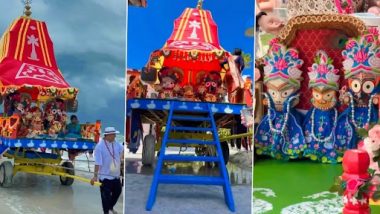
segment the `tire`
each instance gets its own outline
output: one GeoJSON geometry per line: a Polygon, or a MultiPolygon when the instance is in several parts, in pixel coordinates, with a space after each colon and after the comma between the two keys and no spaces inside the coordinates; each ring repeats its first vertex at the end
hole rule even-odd
{"type": "Polygon", "coordinates": [[[225,164],[227,164],[229,160],[229,156],[230,156],[228,143],[226,141],[222,141],[224,142],[221,142],[221,146],[224,160],[225,164]]]}
{"type": "MultiPolygon", "coordinates": [[[[216,156],[217,152],[217,150],[216,146],[213,146],[209,145],[211,146],[206,146],[206,150],[204,154],[206,156],[216,156]]],[[[205,166],[208,168],[218,167],[217,166],[218,162],[205,162],[205,166]]]]}
{"type": "MultiPolygon", "coordinates": [[[[75,175],[74,166],[71,162],[65,162],[61,165],[66,168],[64,169],[67,174],[71,175],[75,175]]],[[[61,176],[60,175],[60,180],[61,184],[65,186],[69,186],[73,184],[74,180],[75,179],[67,177],[61,176]]]]}
{"type": "Polygon", "coordinates": [[[4,162],[0,164],[0,186],[3,187],[7,188],[12,186],[13,172],[13,167],[12,163],[8,161],[4,161],[4,162]]]}
{"type": "Polygon", "coordinates": [[[155,158],[155,146],[156,140],[154,136],[155,135],[149,135],[145,136],[143,143],[142,161],[142,164],[145,165],[153,165],[155,158]]]}

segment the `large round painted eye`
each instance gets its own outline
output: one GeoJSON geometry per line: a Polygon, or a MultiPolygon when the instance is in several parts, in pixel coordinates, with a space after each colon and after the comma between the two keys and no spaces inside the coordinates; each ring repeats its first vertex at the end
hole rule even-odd
{"type": "Polygon", "coordinates": [[[361,88],[361,84],[359,80],[353,80],[350,86],[351,86],[352,91],[356,93],[360,92],[361,88]]]}
{"type": "Polygon", "coordinates": [[[312,92],[314,99],[319,100],[323,97],[322,96],[320,93],[313,91],[313,94],[312,92]]]}
{"type": "Polygon", "coordinates": [[[278,92],[274,90],[270,89],[268,89],[268,91],[271,97],[273,98],[277,98],[278,94],[278,92]]]}
{"type": "Polygon", "coordinates": [[[211,82],[206,82],[206,87],[210,87],[211,86],[211,82]]]}
{"type": "Polygon", "coordinates": [[[281,95],[284,99],[285,98],[289,96],[290,96],[293,91],[293,89],[289,89],[287,90],[282,92],[281,95]]]}
{"type": "Polygon", "coordinates": [[[371,81],[367,81],[363,83],[362,89],[364,92],[369,94],[370,93],[374,90],[374,83],[371,81]]]}
{"type": "Polygon", "coordinates": [[[328,92],[323,95],[323,99],[326,101],[330,101],[335,95],[335,91],[332,91],[328,92]]]}

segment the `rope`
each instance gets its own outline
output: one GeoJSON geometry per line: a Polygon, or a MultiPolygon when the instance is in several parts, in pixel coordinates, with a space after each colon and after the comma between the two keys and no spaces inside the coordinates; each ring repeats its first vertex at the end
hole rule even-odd
{"type": "MultiPolygon", "coordinates": [[[[89,171],[83,170],[72,168],[62,166],[58,165],[46,164],[39,163],[37,164],[33,164],[35,165],[48,166],[58,168],[70,170],[75,171],[89,173],[95,173],[93,172],[89,169],[89,171]]],[[[107,174],[106,174],[98,173],[98,175],[107,176],[117,178],[119,178],[113,175],[107,174]]],[[[118,177],[124,178],[123,174],[118,177]]]]}

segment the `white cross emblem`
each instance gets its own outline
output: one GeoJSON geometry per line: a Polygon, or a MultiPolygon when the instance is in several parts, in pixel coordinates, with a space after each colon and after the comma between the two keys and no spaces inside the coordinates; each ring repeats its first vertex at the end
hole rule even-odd
{"type": "Polygon", "coordinates": [[[40,40],[33,35],[31,35],[26,37],[28,38],[27,44],[32,46],[32,50],[30,56],[28,58],[35,61],[39,61],[38,56],[37,58],[36,47],[39,47],[39,43],[37,42],[40,40]]]}
{"type": "Polygon", "coordinates": [[[192,39],[199,39],[196,31],[198,31],[195,29],[201,29],[201,28],[200,24],[202,23],[195,21],[197,20],[192,20],[194,21],[190,21],[189,24],[189,28],[192,28],[192,32],[189,38],[192,39]]]}

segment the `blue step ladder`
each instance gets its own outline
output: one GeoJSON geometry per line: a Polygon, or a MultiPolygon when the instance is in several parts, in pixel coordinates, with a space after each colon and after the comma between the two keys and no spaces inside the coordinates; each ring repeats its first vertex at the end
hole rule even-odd
{"type": "Polygon", "coordinates": [[[221,146],[216,125],[210,103],[207,106],[207,110],[191,111],[186,111],[182,109],[178,110],[183,114],[183,112],[194,113],[207,113],[207,116],[197,117],[199,116],[181,116],[175,113],[179,102],[173,100],[171,104],[161,148],[152,183],[146,207],[146,211],[151,211],[153,207],[156,197],[158,186],[160,183],[167,184],[185,184],[208,185],[214,185],[223,186],[225,201],[229,209],[233,212],[235,211],[235,207],[230,183],[226,166],[224,160],[221,146]],[[217,162],[220,172],[220,176],[206,176],[184,175],[173,175],[161,174],[162,168],[165,161],[196,162],[217,162]],[[173,143],[187,145],[193,144],[206,145],[211,145],[216,147],[216,156],[196,156],[174,155],[168,155],[164,153],[169,143],[173,143]],[[212,132],[213,137],[212,141],[208,140],[168,139],[171,131],[212,132]],[[173,121],[203,121],[208,122],[211,126],[210,128],[188,127],[172,126],[173,121]]]}

